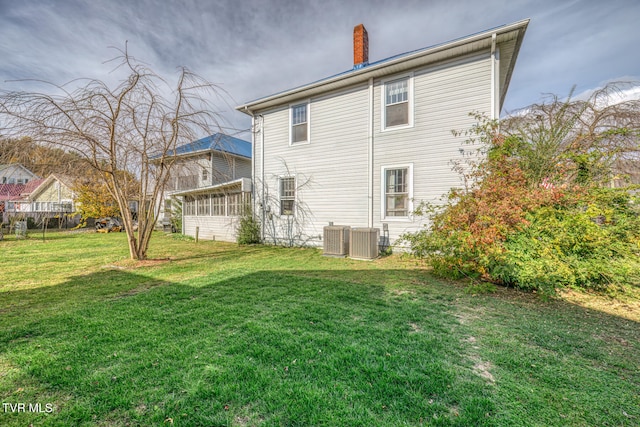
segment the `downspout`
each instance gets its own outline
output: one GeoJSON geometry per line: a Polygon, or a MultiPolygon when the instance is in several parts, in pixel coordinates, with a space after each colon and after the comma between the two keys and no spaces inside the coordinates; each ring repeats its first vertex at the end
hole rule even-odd
{"type": "MultiPolygon", "coordinates": [[[[261,239],[264,243],[265,235],[265,223],[266,219],[265,214],[266,203],[264,197],[265,197],[264,162],[264,116],[261,114],[256,117],[259,117],[260,137],[261,166],[260,164],[261,172],[261,207],[260,211],[261,220],[260,224],[261,228],[261,239]]],[[[255,122],[256,115],[246,105],[244,109],[246,113],[252,115],[252,199],[254,207],[254,213],[255,215],[255,210],[258,206],[258,200],[256,196],[255,182],[256,172],[255,156],[256,152],[255,137],[255,122]]]]}
{"type": "Polygon", "coordinates": [[[491,119],[494,120],[498,118],[497,109],[496,88],[497,90],[496,73],[496,45],[497,37],[496,33],[492,33],[491,52],[491,58],[490,56],[491,64],[491,119]]]}
{"type": "Polygon", "coordinates": [[[369,115],[368,138],[368,228],[373,228],[374,216],[374,170],[374,128],[373,130],[374,122],[374,95],[373,78],[369,78],[368,86],[369,92],[369,115]]]}
{"type": "Polygon", "coordinates": [[[265,197],[265,177],[264,164],[265,164],[264,157],[265,159],[264,151],[264,116],[260,114],[260,128],[261,150],[261,202],[262,206],[261,213],[261,239],[264,244],[265,240],[266,208],[267,207],[265,197]]]}

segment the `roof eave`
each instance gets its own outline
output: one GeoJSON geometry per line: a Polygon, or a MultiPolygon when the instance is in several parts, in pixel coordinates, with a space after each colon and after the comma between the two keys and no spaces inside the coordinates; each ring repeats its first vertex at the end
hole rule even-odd
{"type": "Polygon", "coordinates": [[[233,180],[221,183],[203,187],[193,189],[170,192],[171,195],[176,196],[183,196],[193,194],[197,194],[206,193],[215,190],[221,190],[226,188],[233,187],[240,184],[242,189],[243,182],[250,178],[238,178],[233,180]]]}
{"type": "MultiPolygon", "coordinates": [[[[376,64],[339,74],[333,77],[288,90],[237,106],[236,110],[252,116],[254,111],[261,110],[283,104],[298,98],[310,96],[324,91],[324,88],[339,83],[339,87],[344,87],[368,80],[371,77],[375,77],[386,74],[384,70],[391,69],[402,63],[412,63],[407,68],[418,67],[423,60],[425,65],[429,63],[429,58],[440,52],[457,48],[489,38],[494,34],[499,35],[517,31],[517,47],[510,65],[508,75],[501,98],[504,98],[516,57],[530,19],[526,19],[517,22],[492,29],[483,32],[414,52],[376,64]]],[[[331,87],[332,91],[338,87],[331,87]]]]}

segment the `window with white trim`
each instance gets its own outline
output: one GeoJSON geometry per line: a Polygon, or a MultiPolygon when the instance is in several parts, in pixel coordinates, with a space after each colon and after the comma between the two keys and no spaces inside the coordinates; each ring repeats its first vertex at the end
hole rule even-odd
{"type": "Polygon", "coordinates": [[[197,215],[202,216],[206,215],[210,215],[210,196],[207,194],[203,195],[199,195],[197,198],[197,215]]]}
{"type": "Polygon", "coordinates": [[[194,197],[190,196],[185,196],[184,201],[184,215],[188,216],[192,216],[196,214],[195,199],[194,197]]]}
{"type": "Polygon", "coordinates": [[[411,204],[412,192],[412,165],[406,166],[397,166],[387,167],[382,169],[383,190],[382,193],[382,218],[391,219],[395,218],[400,219],[406,219],[410,217],[412,208],[411,204]]]}
{"type": "Polygon", "coordinates": [[[291,124],[290,131],[290,140],[291,144],[309,142],[309,128],[308,111],[309,113],[308,103],[304,103],[291,106],[290,111],[290,120],[291,124]]]}
{"type": "Polygon", "coordinates": [[[212,211],[211,215],[216,216],[224,216],[225,214],[225,196],[222,194],[215,194],[211,196],[212,206],[212,211]]]}
{"type": "Polygon", "coordinates": [[[206,168],[202,168],[202,180],[204,184],[207,184],[208,178],[208,170],[206,168]]]}
{"type": "Polygon", "coordinates": [[[294,207],[296,192],[295,181],[295,177],[280,177],[280,215],[294,215],[294,207]]]}
{"type": "Polygon", "coordinates": [[[410,76],[386,82],[383,84],[383,119],[382,121],[383,129],[387,129],[397,127],[404,127],[412,125],[412,104],[411,100],[412,92],[412,78],[410,76]]]}
{"type": "Polygon", "coordinates": [[[228,216],[237,216],[241,215],[242,201],[242,193],[235,193],[227,195],[228,203],[228,216]]]}

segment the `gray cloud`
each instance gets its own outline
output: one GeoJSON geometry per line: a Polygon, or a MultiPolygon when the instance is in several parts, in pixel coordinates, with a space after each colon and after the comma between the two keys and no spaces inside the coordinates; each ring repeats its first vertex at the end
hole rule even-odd
{"type": "MultiPolygon", "coordinates": [[[[583,0],[560,2],[553,0],[424,1],[410,0],[402,2],[378,0],[280,1],[275,0],[223,1],[202,1],[115,0],[98,2],[86,0],[51,1],[35,0],[24,2],[0,0],[0,89],[31,89],[33,84],[24,82],[4,83],[8,80],[32,78],[62,83],[82,76],[116,82],[118,74],[110,73],[114,64],[103,63],[117,53],[108,46],[123,47],[126,39],[130,52],[161,75],[173,76],[177,66],[186,66],[226,90],[232,99],[227,102],[233,105],[313,81],[349,69],[352,65],[352,30],[354,25],[364,22],[370,36],[370,59],[375,60],[449,40],[529,17],[531,21],[512,80],[505,108],[511,110],[539,101],[543,93],[566,94],[574,84],[578,91],[586,91],[619,76],[640,75],[640,58],[635,54],[640,38],[636,22],[640,14],[640,2],[619,0],[606,2],[583,0]]],[[[225,106],[230,127],[249,128],[249,119],[225,106]]]]}

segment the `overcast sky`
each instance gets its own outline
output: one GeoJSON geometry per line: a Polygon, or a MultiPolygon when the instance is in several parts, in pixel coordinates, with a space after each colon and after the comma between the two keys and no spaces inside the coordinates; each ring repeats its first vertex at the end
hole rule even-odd
{"type": "Polygon", "coordinates": [[[231,129],[248,129],[251,121],[232,107],[251,100],[320,79],[352,68],[352,32],[355,25],[363,23],[369,32],[369,62],[443,42],[527,18],[531,19],[511,82],[503,113],[540,101],[545,93],[566,95],[575,84],[577,93],[587,92],[611,80],[640,79],[640,0],[443,0],[406,0],[402,1],[364,0],[297,1],[273,0],[224,1],[218,0],[57,0],[0,0],[0,90],[29,90],[36,87],[33,83],[8,81],[18,79],[39,79],[61,84],[82,76],[110,81],[113,65],[104,62],[117,54],[110,46],[123,47],[126,40],[132,54],[163,76],[175,76],[177,66],[185,66],[225,89],[230,98],[224,115],[231,129]]]}

